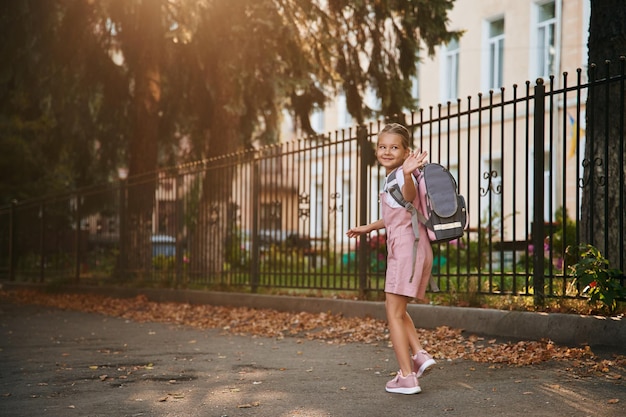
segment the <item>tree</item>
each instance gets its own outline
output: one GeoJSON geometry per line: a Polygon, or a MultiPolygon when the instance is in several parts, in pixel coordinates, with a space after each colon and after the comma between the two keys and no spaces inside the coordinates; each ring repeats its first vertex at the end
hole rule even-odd
{"type": "Polygon", "coordinates": [[[585,150],[585,184],[582,203],[582,224],[583,241],[593,244],[608,258],[613,266],[625,270],[625,265],[619,265],[619,259],[624,259],[626,232],[623,226],[626,222],[626,212],[620,197],[626,195],[626,166],[624,162],[626,158],[625,148],[626,134],[623,122],[626,116],[625,89],[623,82],[601,83],[594,84],[594,80],[606,79],[619,74],[624,75],[624,57],[626,53],[626,3],[622,0],[606,0],[602,1],[591,1],[591,14],[589,40],[589,77],[592,84],[587,102],[587,142],[585,150]],[[605,227],[606,223],[616,227],[605,227]]]}
{"type": "MultiPolygon", "coordinates": [[[[66,186],[75,187],[105,179],[102,175],[93,176],[94,163],[115,177],[118,164],[130,164],[130,176],[150,171],[159,165],[180,162],[176,147],[180,135],[189,135],[194,146],[188,158],[195,159],[222,154],[250,143],[252,139],[276,141],[283,107],[292,110],[308,133],[313,133],[307,116],[339,91],[346,94],[350,113],[358,123],[371,116],[395,114],[414,105],[409,88],[421,47],[432,53],[435,46],[459,34],[445,28],[453,0],[376,2],[329,1],[324,8],[322,2],[307,0],[235,0],[227,2],[180,0],[176,2],[162,0],[48,1],[25,0],[21,2],[3,2],[1,11],[4,63],[1,85],[3,98],[2,116],[10,119],[24,95],[31,107],[47,117],[57,135],[56,149],[72,148],[71,157],[57,162],[72,178],[66,186]],[[363,104],[363,98],[369,87],[380,97],[381,109],[377,114],[363,104]],[[149,118],[143,120],[137,111],[150,103],[149,118]],[[80,148],[89,158],[74,152],[80,148]],[[226,136],[233,140],[214,140],[226,136]]],[[[43,147],[34,143],[31,152],[43,147]]]]}
{"type": "Polygon", "coordinates": [[[89,185],[106,181],[120,156],[120,143],[124,141],[128,95],[120,69],[110,59],[107,46],[93,36],[94,30],[86,2],[70,2],[25,0],[18,2],[1,2],[0,10],[0,55],[4,64],[0,68],[0,203],[5,204],[14,199],[21,200],[89,185]]]}
{"type": "MultiPolygon", "coordinates": [[[[12,26],[1,29],[6,41],[25,23],[28,28],[18,47],[38,59],[36,65],[26,62],[34,80],[56,78],[43,88],[32,88],[27,81],[14,86],[23,68],[17,67],[4,85],[12,95],[34,91],[33,108],[52,103],[44,114],[54,127],[47,130],[55,139],[54,150],[64,152],[50,164],[68,176],[68,187],[83,186],[88,179],[101,179],[106,171],[114,179],[119,165],[129,166],[128,220],[134,235],[127,237],[139,269],[149,261],[148,249],[156,169],[161,165],[172,165],[186,158],[197,160],[222,155],[250,146],[254,139],[267,143],[277,140],[283,108],[293,112],[305,132],[314,134],[308,119],[313,109],[322,107],[339,92],[346,94],[348,111],[359,123],[372,116],[391,116],[415,105],[409,91],[421,48],[432,54],[436,46],[460,34],[446,30],[447,16],[454,0],[349,1],[345,0],[231,0],[227,2],[210,0],[113,0],[91,1],[49,0],[42,9],[36,0],[3,3],[2,18],[12,26]],[[374,91],[381,103],[378,112],[363,103],[368,90],[374,91]],[[190,147],[185,155],[179,147],[181,137],[189,138],[190,147]],[[89,176],[91,166],[99,167],[98,175],[89,176]],[[33,16],[47,21],[48,25],[37,25],[33,16]],[[21,7],[21,14],[12,13],[21,7]]],[[[203,180],[199,212],[216,203],[222,208],[226,202],[214,202],[215,177],[203,180]]],[[[37,151],[38,145],[21,140],[28,150],[37,151]]],[[[220,184],[228,183],[228,178],[220,178],[220,184]]]]}

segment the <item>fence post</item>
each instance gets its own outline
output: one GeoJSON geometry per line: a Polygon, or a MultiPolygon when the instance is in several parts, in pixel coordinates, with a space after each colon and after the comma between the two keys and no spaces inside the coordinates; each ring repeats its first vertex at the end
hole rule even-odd
{"type": "Polygon", "coordinates": [[[15,226],[16,220],[16,216],[15,216],[17,201],[13,200],[11,203],[10,211],[9,228],[9,280],[14,282],[15,278],[15,262],[16,246],[15,248],[16,240],[15,226]]]}
{"type": "Polygon", "coordinates": [[[46,215],[46,209],[45,202],[42,202],[40,206],[40,243],[39,241],[40,257],[39,282],[43,284],[45,277],[45,264],[46,260],[45,253],[45,245],[46,215]]]}
{"type": "Polygon", "coordinates": [[[259,159],[256,157],[253,161],[252,200],[251,209],[252,207],[252,228],[251,232],[252,244],[250,277],[251,293],[257,293],[260,280],[259,271],[260,256],[259,233],[258,234],[259,226],[259,215],[260,207],[259,190],[261,182],[259,177],[260,173],[259,163],[259,159]]]}
{"type": "Polygon", "coordinates": [[[81,263],[81,198],[80,194],[77,193],[75,197],[76,199],[75,227],[76,228],[75,239],[75,275],[74,280],[77,285],[80,281],[81,263]]]}
{"type": "Polygon", "coordinates": [[[538,78],[534,90],[534,115],[533,172],[533,216],[532,231],[533,257],[533,279],[534,305],[537,307],[543,306],[545,301],[544,282],[544,267],[545,269],[544,248],[545,225],[544,222],[544,166],[545,122],[545,86],[542,79],[538,78]]]}
{"type": "MultiPolygon", "coordinates": [[[[368,172],[370,166],[373,162],[374,155],[368,137],[368,132],[366,127],[362,125],[357,127],[357,142],[360,152],[360,172],[359,183],[360,187],[359,194],[359,224],[367,224],[368,207],[370,203],[369,198],[368,172]]],[[[360,298],[365,298],[367,291],[367,281],[369,254],[367,242],[367,235],[364,234],[359,237],[358,255],[359,293],[360,298]]]]}
{"type": "Polygon", "coordinates": [[[119,218],[118,244],[119,252],[117,262],[117,266],[116,279],[122,280],[126,273],[128,256],[126,243],[128,239],[127,220],[127,178],[121,178],[119,182],[119,210],[118,214],[119,218]]]}
{"type": "Polygon", "coordinates": [[[184,220],[184,187],[181,185],[184,184],[184,178],[182,174],[179,173],[175,178],[175,188],[174,192],[176,197],[175,220],[175,285],[177,289],[183,284],[184,256],[183,240],[184,220]]]}

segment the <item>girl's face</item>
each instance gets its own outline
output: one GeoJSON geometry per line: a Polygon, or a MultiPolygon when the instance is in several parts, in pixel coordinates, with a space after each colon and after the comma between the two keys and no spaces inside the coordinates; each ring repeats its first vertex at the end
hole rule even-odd
{"type": "Polygon", "coordinates": [[[403,145],[402,138],[399,134],[386,132],[381,134],[378,139],[376,154],[378,162],[385,168],[387,173],[389,173],[397,167],[401,166],[410,153],[410,150],[403,145]]]}

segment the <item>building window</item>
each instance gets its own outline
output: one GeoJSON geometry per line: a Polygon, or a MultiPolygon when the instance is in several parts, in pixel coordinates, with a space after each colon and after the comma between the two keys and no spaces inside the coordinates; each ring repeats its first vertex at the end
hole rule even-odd
{"type": "Polygon", "coordinates": [[[556,50],[555,42],[556,24],[555,2],[549,2],[536,5],[537,9],[537,26],[536,30],[537,36],[537,58],[536,65],[538,77],[546,77],[555,74],[556,50]]]}
{"type": "Polygon", "coordinates": [[[282,203],[278,201],[267,203],[261,203],[260,208],[260,217],[259,215],[260,227],[261,229],[273,231],[276,230],[281,230],[282,226],[282,203]]]}
{"type": "Polygon", "coordinates": [[[420,83],[419,85],[420,77],[419,78],[420,70],[420,65],[418,62],[416,65],[416,69],[415,76],[411,76],[411,96],[413,99],[415,104],[414,105],[412,109],[408,109],[411,110],[415,109],[419,106],[420,90],[420,83]]]}
{"type": "Polygon", "coordinates": [[[488,33],[488,66],[487,70],[488,76],[488,88],[493,89],[498,89],[503,86],[503,74],[504,52],[504,41],[505,37],[504,32],[504,19],[500,19],[489,22],[488,33]]]}
{"type": "Polygon", "coordinates": [[[443,71],[441,87],[442,87],[441,93],[443,101],[450,100],[456,100],[458,96],[459,60],[459,45],[458,40],[452,39],[443,49],[443,71]]]}

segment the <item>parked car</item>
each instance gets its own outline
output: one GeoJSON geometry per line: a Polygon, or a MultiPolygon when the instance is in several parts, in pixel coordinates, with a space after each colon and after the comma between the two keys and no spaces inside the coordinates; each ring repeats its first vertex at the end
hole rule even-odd
{"type": "Polygon", "coordinates": [[[152,248],[152,253],[153,257],[161,256],[170,257],[175,256],[176,252],[176,238],[172,236],[160,234],[151,236],[152,248]]]}

